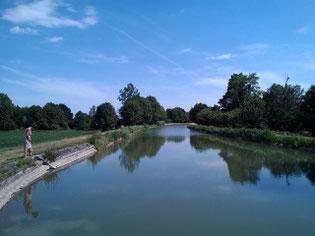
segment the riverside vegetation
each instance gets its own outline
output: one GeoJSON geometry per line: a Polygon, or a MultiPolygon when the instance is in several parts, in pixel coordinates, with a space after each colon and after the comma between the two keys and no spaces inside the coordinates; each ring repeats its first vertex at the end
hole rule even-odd
{"type": "MultiPolygon", "coordinates": [[[[154,96],[142,97],[136,87],[131,83],[119,91],[118,99],[122,104],[119,110],[119,117],[112,105],[106,102],[98,106],[93,106],[88,114],[78,111],[74,117],[71,109],[64,104],[47,103],[44,107],[34,106],[22,108],[14,105],[8,95],[0,93],[0,130],[14,130],[27,127],[35,122],[41,130],[81,130],[85,131],[100,130],[106,131],[118,128],[122,126],[147,125],[162,124],[166,122],[180,123],[193,122],[205,126],[212,126],[208,128],[202,128],[214,133],[232,137],[241,137],[250,140],[277,143],[293,147],[314,147],[314,139],[310,138],[315,135],[315,85],[311,86],[306,92],[298,85],[290,85],[287,77],[284,85],[276,84],[271,85],[266,91],[261,90],[258,83],[259,77],[254,73],[246,74],[240,73],[232,74],[229,80],[226,92],[218,102],[219,105],[209,106],[203,103],[197,103],[187,113],[183,108],[177,107],[165,110],[154,96]],[[281,136],[279,132],[290,135],[281,136]]],[[[0,146],[10,147],[10,138],[4,138],[0,146]]],[[[107,137],[102,137],[97,142],[107,143],[107,137]]],[[[12,135],[1,131],[0,137],[12,135]]],[[[11,143],[17,144],[17,141],[11,143]]]]}

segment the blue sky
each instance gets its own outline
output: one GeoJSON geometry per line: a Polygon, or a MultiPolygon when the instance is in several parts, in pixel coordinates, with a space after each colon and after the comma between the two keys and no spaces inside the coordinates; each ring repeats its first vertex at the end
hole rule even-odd
{"type": "Polygon", "coordinates": [[[291,83],[300,85],[307,90],[315,81],[315,0],[307,0],[215,1],[195,1],[111,0],[98,1],[78,0],[61,0],[25,1],[0,0],[0,92],[7,93],[14,103],[19,106],[44,105],[48,102],[63,103],[67,105],[76,113],[79,109],[87,113],[92,105],[98,105],[104,102],[111,102],[117,110],[121,105],[117,99],[120,89],[130,82],[138,88],[142,96],[154,95],[165,108],[182,107],[188,111],[196,102],[203,102],[209,105],[215,105],[225,92],[228,80],[231,74],[256,72],[260,78],[260,85],[264,90],[274,83],[284,83],[284,77],[289,75],[291,83]]]}

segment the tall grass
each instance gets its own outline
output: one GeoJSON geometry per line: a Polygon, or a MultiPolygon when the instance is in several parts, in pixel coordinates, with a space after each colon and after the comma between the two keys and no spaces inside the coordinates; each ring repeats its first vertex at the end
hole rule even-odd
{"type": "Polygon", "coordinates": [[[130,127],[123,128],[119,130],[112,131],[105,134],[97,133],[98,134],[93,134],[89,141],[92,144],[98,149],[104,148],[105,147],[112,142],[118,141],[120,139],[126,139],[130,138],[131,134],[144,129],[148,127],[142,126],[128,126],[130,127]]]}
{"type": "Polygon", "coordinates": [[[313,149],[315,150],[315,138],[311,137],[307,137],[295,135],[282,135],[273,131],[266,129],[260,129],[238,128],[222,128],[211,126],[207,126],[197,125],[195,126],[188,126],[188,128],[198,131],[230,137],[236,137],[241,139],[246,140],[257,142],[270,143],[277,144],[283,146],[295,148],[301,148],[301,147],[313,149]]]}

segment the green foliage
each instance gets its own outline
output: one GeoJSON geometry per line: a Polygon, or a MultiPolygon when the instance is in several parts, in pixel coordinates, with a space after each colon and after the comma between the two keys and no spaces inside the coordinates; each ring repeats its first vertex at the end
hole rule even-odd
{"type": "Polygon", "coordinates": [[[210,108],[207,108],[202,110],[202,111],[198,113],[196,121],[198,124],[205,125],[210,125],[224,127],[239,127],[240,125],[240,110],[236,109],[232,111],[228,112],[218,111],[214,111],[210,108]]]}
{"type": "Polygon", "coordinates": [[[302,114],[300,110],[300,107],[302,100],[303,91],[299,85],[289,85],[288,82],[288,77],[284,86],[277,84],[273,84],[264,94],[263,99],[266,105],[266,113],[268,125],[271,129],[279,130],[298,131],[303,129],[302,114]]]}
{"type": "Polygon", "coordinates": [[[132,133],[134,133],[137,131],[144,129],[144,126],[128,126],[130,127],[120,129],[120,130],[111,131],[104,134],[99,133],[95,134],[92,135],[89,142],[94,145],[97,149],[100,149],[106,147],[109,143],[117,141],[120,139],[129,139],[132,133]]]}
{"type": "Polygon", "coordinates": [[[312,85],[305,94],[303,98],[303,101],[301,107],[304,117],[304,123],[306,130],[307,130],[312,133],[313,136],[315,136],[315,85],[312,85]]]}
{"type": "Polygon", "coordinates": [[[227,90],[223,97],[218,102],[223,110],[227,111],[231,111],[236,108],[240,108],[246,98],[254,94],[258,94],[260,92],[259,89],[258,83],[259,77],[256,76],[256,73],[250,73],[249,75],[245,75],[242,73],[238,74],[233,74],[229,80],[227,90]]]}
{"type": "Polygon", "coordinates": [[[17,129],[17,126],[13,119],[14,111],[14,106],[11,100],[6,94],[2,93],[0,93],[0,130],[12,130],[17,129]]]}
{"type": "Polygon", "coordinates": [[[53,130],[61,129],[65,129],[69,128],[68,120],[65,115],[63,111],[60,107],[59,105],[52,103],[47,103],[44,107],[43,109],[45,113],[46,121],[47,119],[48,129],[53,130]]]}
{"type": "Polygon", "coordinates": [[[94,117],[95,127],[99,129],[106,130],[112,129],[116,127],[118,119],[117,115],[114,108],[111,104],[107,102],[108,103],[104,103],[98,106],[97,109],[96,113],[94,117]]]}
{"type": "Polygon", "coordinates": [[[149,103],[151,107],[152,113],[152,119],[151,123],[153,124],[157,124],[160,121],[165,121],[167,119],[167,115],[165,109],[159,103],[156,98],[152,96],[150,96],[146,97],[146,99],[149,103]]]}
{"type": "Polygon", "coordinates": [[[71,123],[73,118],[73,114],[70,108],[68,107],[64,104],[59,104],[58,106],[63,110],[64,114],[68,121],[68,125],[69,127],[71,123]]]}
{"type": "Polygon", "coordinates": [[[266,125],[265,114],[265,105],[261,97],[257,95],[252,95],[254,96],[249,96],[243,103],[241,107],[240,118],[243,125],[244,126],[250,128],[264,128],[268,125],[266,125]]]}
{"type": "Polygon", "coordinates": [[[189,117],[192,122],[196,122],[197,120],[197,116],[199,112],[206,108],[208,108],[208,106],[206,104],[202,103],[198,103],[194,105],[189,112],[189,117]]]}
{"type": "Polygon", "coordinates": [[[120,95],[119,94],[118,100],[123,104],[128,100],[136,96],[139,96],[140,94],[137,88],[131,83],[127,84],[127,87],[124,88],[119,91],[120,95]]]}
{"type": "Polygon", "coordinates": [[[146,124],[150,124],[152,120],[152,111],[151,106],[148,100],[140,96],[134,96],[134,97],[126,101],[123,105],[119,111],[125,125],[135,125],[146,124]]]}
{"type": "Polygon", "coordinates": [[[25,159],[22,159],[17,162],[16,166],[19,168],[27,168],[32,166],[36,166],[36,164],[34,160],[29,158],[25,159]]]}
{"type": "Polygon", "coordinates": [[[246,140],[258,142],[274,143],[277,144],[294,148],[298,148],[301,147],[315,149],[315,138],[310,137],[306,137],[294,135],[280,135],[273,131],[266,129],[259,129],[237,128],[222,128],[210,126],[203,126],[200,125],[196,126],[189,126],[191,129],[208,133],[220,135],[228,137],[233,137],[240,138],[246,140]]]}
{"type": "Polygon", "coordinates": [[[175,108],[166,110],[167,114],[167,118],[172,122],[177,123],[185,123],[189,122],[189,118],[188,114],[184,109],[179,107],[175,107],[175,108]]]}
{"type": "MultiPolygon", "coordinates": [[[[32,144],[40,143],[45,142],[60,140],[67,138],[71,138],[84,135],[86,135],[92,133],[87,131],[65,130],[52,131],[40,130],[35,130],[32,134],[32,144]]],[[[25,133],[25,129],[21,130],[9,131],[0,131],[0,149],[14,147],[21,146],[22,148],[23,144],[23,137],[25,133]]]]}
{"type": "Polygon", "coordinates": [[[57,157],[54,151],[52,150],[46,150],[43,155],[44,159],[45,159],[51,162],[55,161],[57,157]]]}
{"type": "Polygon", "coordinates": [[[82,130],[86,130],[90,129],[91,119],[91,117],[85,113],[84,113],[80,111],[76,113],[74,118],[72,122],[72,127],[75,129],[82,130]]]}

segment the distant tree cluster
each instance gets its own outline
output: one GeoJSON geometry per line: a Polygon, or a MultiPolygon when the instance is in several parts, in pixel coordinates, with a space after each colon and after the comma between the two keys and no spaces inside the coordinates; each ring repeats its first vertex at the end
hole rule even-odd
{"type": "Polygon", "coordinates": [[[120,118],[117,114],[114,107],[110,103],[106,102],[96,107],[95,105],[91,107],[89,114],[80,111],[73,115],[70,108],[63,104],[47,103],[44,107],[38,106],[24,107],[14,106],[11,100],[6,94],[0,93],[0,130],[12,130],[29,126],[34,123],[36,123],[39,129],[49,130],[66,129],[73,128],[71,129],[85,130],[94,129],[109,130],[125,125],[155,124],[161,121],[165,122],[167,118],[167,114],[164,108],[160,104],[155,97],[149,96],[145,98],[141,96],[137,88],[135,88],[133,84],[129,83],[124,89],[120,90],[120,94],[118,100],[122,102],[122,106],[119,110],[120,118]]]}
{"type": "Polygon", "coordinates": [[[276,84],[271,85],[266,91],[262,91],[258,85],[259,78],[254,72],[247,75],[241,74],[233,74],[229,80],[227,91],[218,102],[220,106],[208,107],[206,104],[198,103],[189,111],[190,120],[199,124],[227,127],[267,128],[283,131],[298,132],[305,130],[315,136],[315,85],[312,85],[306,92],[298,85],[289,85],[289,78],[287,78],[284,85],[276,84]]]}
{"type": "Polygon", "coordinates": [[[187,113],[183,108],[177,107],[165,110],[154,96],[142,97],[136,87],[131,83],[121,90],[118,99],[122,104],[117,114],[114,108],[110,103],[106,102],[97,106],[93,106],[87,114],[80,111],[73,115],[70,108],[63,104],[48,103],[43,107],[38,106],[24,107],[15,106],[6,94],[0,93],[0,130],[12,130],[29,126],[35,122],[40,129],[52,130],[73,128],[81,130],[96,129],[107,130],[126,125],[156,124],[162,122],[173,122],[177,123],[194,122],[200,124],[227,127],[268,128],[275,130],[298,132],[306,130],[315,136],[315,85],[312,85],[306,92],[298,85],[290,85],[288,77],[283,85],[274,84],[264,92],[259,87],[259,78],[254,72],[247,75],[241,73],[231,75],[226,92],[216,105],[210,107],[203,103],[197,103],[187,113]]]}

